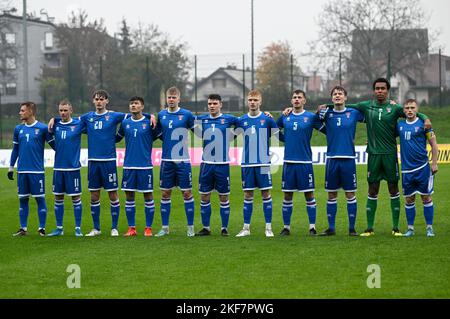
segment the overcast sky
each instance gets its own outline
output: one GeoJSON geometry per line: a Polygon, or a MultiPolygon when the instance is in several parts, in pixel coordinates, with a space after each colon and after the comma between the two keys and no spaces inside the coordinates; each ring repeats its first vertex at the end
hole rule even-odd
{"type": "MultiPolygon", "coordinates": [[[[50,16],[55,18],[55,22],[65,22],[70,12],[81,8],[85,10],[91,18],[104,18],[107,29],[110,34],[118,33],[121,19],[125,17],[131,26],[135,26],[140,22],[148,24],[153,23],[159,26],[160,30],[169,34],[172,40],[187,42],[189,54],[198,54],[199,58],[212,63],[215,59],[220,60],[222,55],[234,56],[240,62],[242,53],[250,53],[250,0],[147,0],[127,0],[123,1],[101,0],[28,0],[28,11],[39,13],[43,7],[50,16]]],[[[321,9],[328,0],[315,0],[311,1],[297,0],[254,0],[255,18],[255,54],[259,52],[270,43],[276,41],[288,41],[297,54],[307,51],[307,43],[317,37],[318,28],[316,21],[321,9]]],[[[450,0],[422,0],[422,7],[431,14],[430,29],[442,32],[437,42],[445,49],[446,54],[450,55],[450,0]]],[[[22,12],[22,0],[11,0],[12,4],[22,12]]]]}

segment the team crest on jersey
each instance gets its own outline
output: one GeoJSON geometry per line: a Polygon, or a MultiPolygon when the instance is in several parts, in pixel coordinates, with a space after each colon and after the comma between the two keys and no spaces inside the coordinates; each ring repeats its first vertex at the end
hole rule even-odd
{"type": "Polygon", "coordinates": [[[147,124],[143,123],[145,124],[142,124],[143,129],[145,130],[147,126],[147,124]]]}
{"type": "Polygon", "coordinates": [[[346,112],[346,116],[349,120],[350,116],[350,112],[346,112]]]}
{"type": "Polygon", "coordinates": [[[180,121],[182,120],[184,116],[183,115],[179,115],[178,118],[180,121]]]}
{"type": "Polygon", "coordinates": [[[71,126],[70,128],[72,132],[75,130],[75,126],[71,126]]]}
{"type": "Polygon", "coordinates": [[[386,107],[387,112],[390,113],[392,109],[393,108],[388,107],[387,109],[386,107]]]}
{"type": "Polygon", "coordinates": [[[108,115],[106,116],[105,117],[106,121],[109,121],[110,116],[108,115]]]}
{"type": "Polygon", "coordinates": [[[38,135],[39,133],[39,129],[35,129],[35,135],[38,135]]]}
{"type": "Polygon", "coordinates": [[[221,121],[221,124],[225,124],[225,119],[221,119],[220,123],[221,121]]]}
{"type": "Polygon", "coordinates": [[[416,134],[419,130],[421,128],[416,126],[415,129],[416,134]]]}
{"type": "Polygon", "coordinates": [[[260,120],[261,125],[264,125],[265,121],[263,118],[262,120],[260,120]]]}

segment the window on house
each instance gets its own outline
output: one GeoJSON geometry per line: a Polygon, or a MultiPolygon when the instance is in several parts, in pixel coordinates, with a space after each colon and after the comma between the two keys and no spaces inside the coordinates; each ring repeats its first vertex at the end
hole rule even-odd
{"type": "Polygon", "coordinates": [[[6,65],[5,63],[6,69],[11,70],[17,69],[16,68],[16,60],[15,58],[7,57],[6,60],[6,65]]]}
{"type": "Polygon", "coordinates": [[[224,78],[215,78],[217,79],[212,79],[212,82],[213,88],[225,88],[226,86],[226,79],[224,78]]]}
{"type": "Polygon", "coordinates": [[[45,35],[45,48],[48,49],[53,48],[53,33],[50,32],[46,32],[45,35]]]}
{"type": "Polygon", "coordinates": [[[7,44],[15,44],[16,42],[16,37],[15,33],[6,33],[5,36],[5,40],[7,44]]]}
{"type": "Polygon", "coordinates": [[[6,84],[6,94],[4,95],[16,95],[17,93],[17,87],[16,83],[10,83],[6,84]]]}

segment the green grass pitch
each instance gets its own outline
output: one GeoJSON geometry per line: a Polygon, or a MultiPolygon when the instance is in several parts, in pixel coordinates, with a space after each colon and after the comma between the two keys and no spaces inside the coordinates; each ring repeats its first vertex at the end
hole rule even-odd
{"type": "MultiPolygon", "coordinates": [[[[145,238],[143,234],[144,218],[142,196],[137,197],[137,224],[139,236],[135,238],[112,238],[109,234],[111,221],[106,193],[102,193],[102,236],[93,238],[76,238],[73,233],[74,222],[71,202],[65,200],[65,236],[56,238],[40,238],[37,233],[36,201],[30,200],[29,237],[12,238],[19,225],[16,181],[7,181],[5,169],[0,170],[0,211],[2,215],[0,226],[0,298],[290,298],[450,298],[450,219],[449,215],[450,199],[447,192],[450,188],[450,165],[441,165],[435,181],[435,238],[426,238],[421,202],[417,203],[416,236],[412,238],[393,238],[390,233],[392,225],[387,186],[382,183],[375,226],[376,236],[368,238],[351,238],[347,236],[347,213],[343,193],[339,193],[339,205],[337,221],[337,237],[309,237],[305,202],[302,194],[296,194],[290,237],[282,237],[278,235],[282,227],[282,214],[281,169],[273,175],[273,218],[274,238],[265,238],[261,198],[260,194],[256,194],[250,237],[234,238],[242,226],[243,195],[240,185],[240,167],[232,167],[232,193],[231,197],[230,238],[220,237],[220,220],[217,195],[213,194],[212,236],[188,238],[186,234],[186,220],[181,194],[177,191],[172,195],[171,234],[165,238],[145,238]],[[69,264],[79,265],[81,272],[81,289],[69,289],[66,284],[69,274],[66,270],[69,264]],[[372,264],[380,265],[381,289],[371,289],[367,287],[368,272],[367,267],[372,264]]],[[[324,166],[315,166],[316,196],[318,207],[317,229],[322,232],[326,227],[326,194],[324,190],[324,166]]],[[[358,166],[358,207],[357,230],[363,231],[366,225],[365,206],[367,190],[365,166],[358,166]]],[[[92,227],[86,181],[86,169],[83,169],[83,216],[82,231],[86,234],[92,227]]],[[[51,170],[48,168],[46,178],[48,215],[47,232],[51,231],[55,226],[51,185],[51,170]]],[[[121,199],[120,234],[125,233],[127,226],[124,205],[124,193],[120,192],[121,199]]],[[[160,192],[155,190],[156,207],[154,229],[159,230],[161,223],[159,207],[160,192]]],[[[201,228],[198,194],[195,190],[196,207],[195,224],[196,232],[201,228]]],[[[401,217],[401,229],[405,231],[406,223],[405,214],[402,206],[401,217]]],[[[155,186],[159,181],[159,168],[155,167],[155,186]]],[[[198,167],[193,167],[194,182],[198,177],[198,167]]]]}

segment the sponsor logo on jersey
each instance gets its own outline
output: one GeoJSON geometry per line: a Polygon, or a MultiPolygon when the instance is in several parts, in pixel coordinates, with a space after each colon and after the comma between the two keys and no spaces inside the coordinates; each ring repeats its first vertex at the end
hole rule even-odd
{"type": "Polygon", "coordinates": [[[19,130],[21,131],[18,133],[22,134],[23,132],[23,130],[19,130]]]}
{"type": "Polygon", "coordinates": [[[330,113],[329,116],[329,118],[333,118],[333,113],[330,113]]]}
{"type": "Polygon", "coordinates": [[[244,126],[248,126],[248,122],[244,122],[244,126]]]}
{"type": "Polygon", "coordinates": [[[162,119],[166,119],[166,118],[165,114],[162,119]]]}
{"type": "Polygon", "coordinates": [[[205,122],[203,123],[207,124],[208,123],[208,119],[205,119],[205,122]]]}
{"type": "Polygon", "coordinates": [[[126,129],[129,129],[130,127],[130,125],[128,123],[126,126],[126,129]]]}
{"type": "Polygon", "coordinates": [[[90,118],[89,121],[92,122],[93,122],[93,118],[90,118]]]}
{"type": "Polygon", "coordinates": [[[290,117],[288,117],[287,119],[288,123],[290,121],[290,117]]]}

